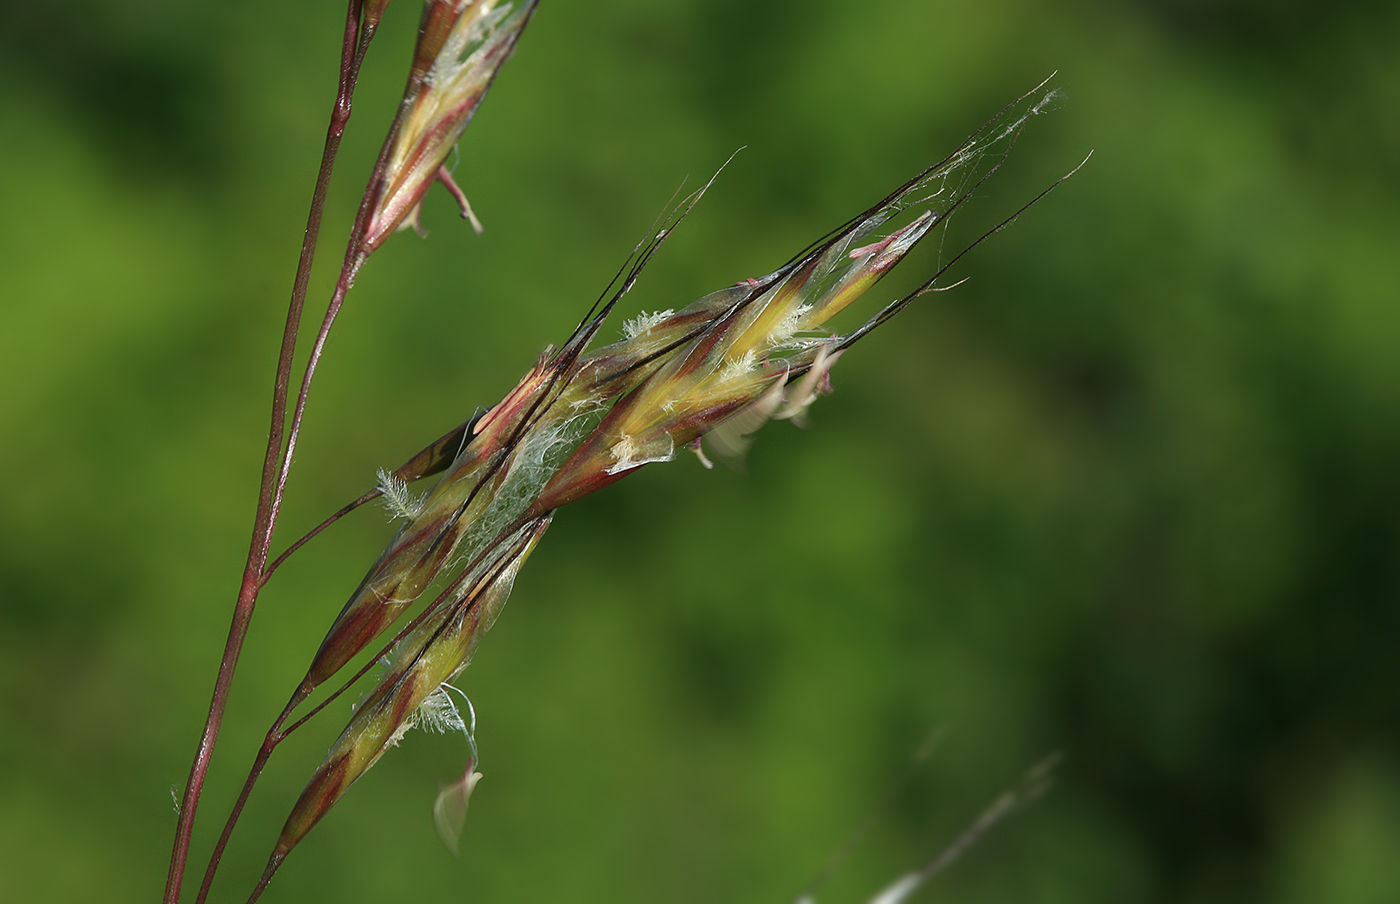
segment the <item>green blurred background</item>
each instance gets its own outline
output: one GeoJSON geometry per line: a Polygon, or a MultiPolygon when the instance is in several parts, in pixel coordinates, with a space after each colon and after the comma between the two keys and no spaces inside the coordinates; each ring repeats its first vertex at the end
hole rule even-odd
{"type": "MultiPolygon", "coordinates": [[[[1086,170],[957,268],[967,285],[921,301],[843,360],[809,431],[766,427],[741,475],[681,461],[641,473],[561,514],[461,685],[479,709],[483,772],[458,860],[437,842],[428,808],[465,759],[461,739],[411,734],[293,854],[265,901],[790,901],[899,774],[930,729],[946,731],[942,746],[818,898],[854,902],[939,849],[1028,768],[1056,750],[1067,755],[1055,791],[987,837],[918,899],[969,902],[1392,902],[1400,900],[1400,670],[1393,649],[1400,627],[1400,11],[1394,3],[1155,2],[547,0],[468,134],[457,174],[488,230],[475,238],[440,192],[426,206],[429,239],[399,235],[371,260],[331,341],[287,501],[284,543],[514,382],[546,342],[561,340],[683,178],[702,179],[747,145],[629,298],[626,313],[675,306],[778,263],[946,152],[1000,106],[1056,69],[1067,102],[1032,124],[1008,166],[951,227],[944,257],[1096,149],[1086,170]]],[[[154,901],[163,881],[174,824],[170,788],[183,783],[204,714],[251,521],[277,339],[334,84],[341,4],[75,0],[10,8],[0,38],[0,370],[0,462],[0,901],[154,901]]],[[[258,611],[206,797],[194,862],[200,863],[264,726],[286,699],[326,626],[392,529],[369,509],[338,526],[279,574],[258,611]]],[[[419,10],[399,2],[372,52],[332,199],[313,299],[323,300],[362,184],[398,96],[419,10]]],[[[290,804],[339,725],[324,723],[275,759],[227,859],[218,899],[242,901],[290,804]]],[[[936,265],[932,242],[869,299],[882,303],[936,265]]]]}

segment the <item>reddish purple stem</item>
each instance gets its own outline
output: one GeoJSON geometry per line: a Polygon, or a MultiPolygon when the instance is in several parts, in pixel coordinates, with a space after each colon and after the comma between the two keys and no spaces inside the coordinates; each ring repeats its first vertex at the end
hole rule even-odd
{"type": "Polygon", "coordinates": [[[349,0],[342,49],[339,85],[312,200],[281,345],[275,379],[271,421],[250,548],[208,714],[182,799],[163,902],[178,904],[198,806],[227,703],[229,691],[263,580],[283,487],[297,428],[295,419],[288,448],[283,455],[283,442],[286,435],[286,411],[294,356],[330,178],[342,137],[351,114],[354,87],[365,52],[374,32],[373,22],[361,29],[361,0],[349,0]]]}

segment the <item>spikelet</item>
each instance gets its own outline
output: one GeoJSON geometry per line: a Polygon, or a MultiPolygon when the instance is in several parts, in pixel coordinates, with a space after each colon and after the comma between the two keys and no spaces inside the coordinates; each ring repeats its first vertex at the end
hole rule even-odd
{"type": "Polygon", "coordinates": [[[489,629],[509,595],[515,575],[549,525],[548,517],[531,522],[496,547],[494,556],[475,569],[459,585],[449,604],[432,611],[394,648],[382,677],[356,710],[349,723],[310,780],[288,818],[275,847],[272,860],[279,863],[354,783],[412,728],[425,722],[424,704],[431,704],[446,682],[467,665],[482,635],[489,629]]]}
{"type": "Polygon", "coordinates": [[[714,431],[718,455],[731,459],[743,454],[745,438],[773,416],[792,417],[807,409],[844,346],[842,337],[820,337],[813,333],[887,273],[935,225],[936,214],[926,212],[885,239],[850,254],[849,244],[887,218],[881,214],[862,220],[826,244],[769,276],[716,293],[625,341],[601,350],[585,362],[585,384],[627,391],[545,486],[533,511],[548,512],[601,488],[643,465],[671,459],[675,451],[714,431]]]}
{"type": "Polygon", "coordinates": [[[392,624],[443,571],[459,560],[474,564],[516,526],[543,481],[542,470],[571,418],[544,416],[559,410],[552,404],[565,380],[566,364],[548,353],[501,403],[463,429],[460,440],[464,445],[428,496],[415,501],[413,515],[399,529],[334,621],[314,658],[300,692],[303,696],[332,676],[392,624]]]}
{"type": "Polygon", "coordinates": [[[393,231],[406,225],[417,227],[418,209],[433,181],[442,181],[478,233],[482,230],[467,200],[443,165],[533,13],[537,0],[527,0],[513,13],[511,3],[499,4],[494,0],[431,0],[425,6],[408,84],[391,138],[383,182],[375,188],[376,202],[365,227],[362,242],[366,255],[378,247],[393,231]]]}

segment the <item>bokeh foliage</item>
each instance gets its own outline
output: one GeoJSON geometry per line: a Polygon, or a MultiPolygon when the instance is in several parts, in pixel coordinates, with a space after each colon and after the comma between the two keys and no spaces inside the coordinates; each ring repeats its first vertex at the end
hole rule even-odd
{"type": "MultiPolygon", "coordinates": [[[[462,684],[480,711],[483,773],[457,861],[435,839],[428,806],[465,757],[460,740],[411,735],[295,853],[266,900],[786,901],[804,884],[935,725],[950,731],[942,749],[820,899],[853,901],[937,848],[1023,770],[1056,749],[1069,755],[1056,791],[975,849],[924,897],[973,902],[1387,902],[1400,899],[1400,676],[1392,649],[1400,630],[1400,55],[1400,16],[1394,3],[1107,2],[556,0],[545,3],[469,133],[457,174],[488,230],[475,238],[440,195],[427,206],[428,241],[400,235],[372,259],[340,322],[311,407],[282,532],[289,539],[513,383],[545,342],[562,339],[685,174],[703,180],[739,145],[747,145],[633,294],[632,309],[672,307],[773,266],[950,149],[985,117],[1056,68],[1068,102],[1034,123],[1006,170],[951,230],[946,254],[1096,149],[1087,170],[961,266],[968,285],[924,300],[842,360],[810,431],[766,427],[742,476],[679,462],[650,469],[561,514],[462,684]]],[[[207,700],[251,521],[275,344],[334,83],[340,4],[73,1],[17,7],[0,33],[0,386],[6,488],[0,525],[0,901],[151,901],[163,880],[173,823],[168,788],[184,778],[207,700]]],[[[283,572],[263,597],[204,805],[211,821],[227,805],[257,740],[390,527],[368,510],[335,529],[283,572]]],[[[323,261],[332,261],[399,92],[417,11],[395,3],[370,59],[330,207],[323,261]]],[[[280,753],[235,840],[221,894],[239,901],[301,785],[339,724],[280,753]]],[[[906,284],[935,264],[934,248],[902,265],[906,284]]]]}

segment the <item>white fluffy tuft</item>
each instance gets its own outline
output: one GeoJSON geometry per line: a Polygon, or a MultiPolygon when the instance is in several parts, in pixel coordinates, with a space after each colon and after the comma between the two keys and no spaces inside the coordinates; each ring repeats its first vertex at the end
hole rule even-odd
{"type": "Polygon", "coordinates": [[[625,322],[622,328],[622,332],[627,339],[633,339],[649,331],[657,325],[675,313],[672,308],[652,313],[641,312],[634,318],[625,322]]]}
{"type": "Polygon", "coordinates": [[[403,519],[414,520],[423,512],[425,497],[415,494],[409,489],[406,481],[386,469],[381,468],[377,473],[379,488],[383,494],[381,503],[390,516],[390,520],[403,519]]]}

